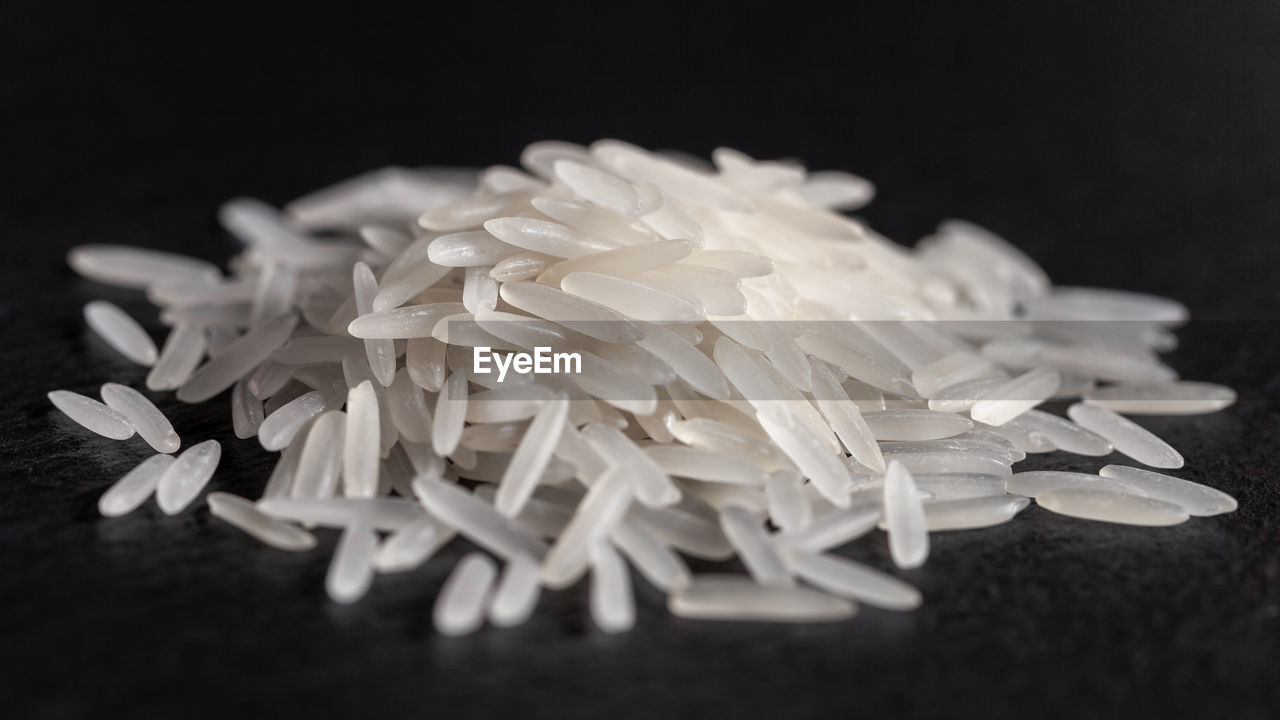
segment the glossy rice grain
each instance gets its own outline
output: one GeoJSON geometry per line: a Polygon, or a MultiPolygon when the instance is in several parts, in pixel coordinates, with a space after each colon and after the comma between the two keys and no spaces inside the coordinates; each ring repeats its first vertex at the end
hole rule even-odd
{"type": "Polygon", "coordinates": [[[98,434],[114,440],[124,440],[133,436],[136,431],[135,427],[123,413],[102,403],[82,395],[64,390],[57,390],[47,393],[48,399],[56,408],[73,421],[98,434]]]}
{"type": "Polygon", "coordinates": [[[157,503],[165,514],[172,515],[182,511],[195,499],[213,476],[221,457],[221,445],[215,440],[206,440],[191,447],[178,456],[159,479],[156,492],[157,503]]]}
{"type": "Polygon", "coordinates": [[[1145,526],[1166,526],[1179,524],[1186,521],[1189,516],[1181,506],[1152,498],[1100,489],[1069,488],[1045,492],[1036,496],[1037,504],[1055,513],[1080,518],[1121,524],[1145,526]]]}
{"type": "Polygon", "coordinates": [[[1185,463],[1180,453],[1155,435],[1133,422],[1102,406],[1077,403],[1068,408],[1068,415],[1074,422],[1111,442],[1116,450],[1146,465],[1159,468],[1180,468],[1185,463]]]}
{"type": "Polygon", "coordinates": [[[153,403],[139,392],[129,387],[115,383],[107,383],[102,386],[101,395],[106,404],[124,415],[142,438],[158,452],[165,453],[173,453],[179,449],[181,442],[171,423],[153,403]]]}
{"type": "Polygon", "coordinates": [[[175,459],[170,455],[159,454],[151,457],[141,463],[117,481],[99,498],[98,509],[103,516],[114,517],[129,513],[145,502],[155,490],[160,478],[175,459]]]}

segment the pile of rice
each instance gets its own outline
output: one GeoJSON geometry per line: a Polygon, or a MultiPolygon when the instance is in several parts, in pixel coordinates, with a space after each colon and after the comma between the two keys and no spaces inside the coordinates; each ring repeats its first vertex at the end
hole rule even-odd
{"type": "Polygon", "coordinates": [[[903,611],[921,604],[920,592],[891,573],[842,558],[837,548],[882,529],[897,568],[918,568],[929,556],[929,534],[1009,523],[1033,500],[1052,512],[1096,521],[1158,526],[1235,510],[1235,500],[1215,489],[1137,466],[1108,464],[1097,473],[1012,471],[1027,453],[1123,454],[1125,462],[1163,470],[1183,467],[1182,455],[1124,415],[1214,412],[1235,402],[1228,387],[1181,381],[1160,359],[1187,311],[1175,301],[1113,290],[1055,287],[1031,260],[989,231],[951,220],[908,251],[843,213],[869,203],[874,188],[860,177],[716,150],[712,164],[605,139],[588,147],[560,142],[535,142],[521,155],[521,169],[499,165],[480,171],[385,168],[275,208],[239,198],[221,208],[221,224],[246,246],[224,272],[200,259],[114,245],[77,246],[67,260],[78,273],[94,281],[144,290],[171,331],[161,347],[119,307],[97,300],[84,308],[87,324],[125,357],[150,368],[145,391],[107,382],[98,401],[63,389],[49,394],[56,407],[93,432],[121,441],[137,435],[158,452],[109,488],[98,503],[103,515],[127,514],[153,496],[165,514],[187,511],[215,474],[221,446],[209,439],[186,448],[150,397],[173,390],[182,402],[229,401],[235,434],[281,456],[256,500],[213,491],[205,497],[212,515],[276,548],[303,553],[315,548],[317,527],[341,531],[325,585],[332,600],[353,603],[368,591],[376,574],[411,571],[459,536],[475,549],[457,564],[435,601],[434,624],[445,635],[520,623],[534,611],[542,588],[562,589],[589,575],[591,618],[606,633],[629,629],[635,616],[630,568],[667,595],[669,611],[685,618],[822,622],[853,616],[858,602],[903,611]],[[579,356],[581,372],[485,374],[473,364],[478,346],[501,358],[540,347],[579,356]],[[693,574],[686,558],[723,563],[722,574],[693,574]],[[1076,400],[1062,417],[1035,408],[1059,398],[1076,400]]]}

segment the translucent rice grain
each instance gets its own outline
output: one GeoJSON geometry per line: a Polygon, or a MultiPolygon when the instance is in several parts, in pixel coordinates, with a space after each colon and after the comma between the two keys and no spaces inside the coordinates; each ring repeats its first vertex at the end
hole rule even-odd
{"type": "Polygon", "coordinates": [[[257,279],[252,299],[249,323],[250,327],[256,327],[273,318],[279,317],[292,311],[295,305],[298,282],[298,274],[289,266],[278,260],[271,260],[265,264],[257,279]]]}
{"type": "Polygon", "coordinates": [[[173,453],[179,449],[181,442],[171,423],[153,403],[139,392],[126,386],[114,383],[103,384],[100,392],[105,403],[109,406],[123,414],[141,437],[159,453],[173,453]]]}
{"type": "Polygon", "coordinates": [[[1117,480],[1088,473],[1064,471],[1028,471],[1013,474],[1007,481],[1006,488],[1008,493],[1030,497],[1037,497],[1042,493],[1064,489],[1093,489],[1097,488],[1120,492],[1128,491],[1126,486],[1117,480]]]}
{"type": "Polygon", "coordinates": [[[483,223],[484,229],[494,236],[511,245],[531,251],[562,258],[570,258],[609,250],[618,247],[616,243],[591,236],[559,223],[531,218],[507,217],[488,220],[483,223]]]}
{"type": "Polygon", "coordinates": [[[590,485],[586,495],[578,505],[571,520],[547,554],[541,570],[542,581],[549,587],[557,589],[569,586],[584,572],[588,564],[592,546],[614,528],[630,505],[634,492],[631,484],[619,467],[615,466],[590,485]]]}
{"type": "Polygon", "coordinates": [[[595,544],[592,550],[592,567],[590,597],[590,608],[593,621],[602,630],[608,633],[623,632],[632,628],[635,622],[634,598],[631,587],[629,571],[621,557],[606,540],[595,544]]]}
{"type": "Polygon", "coordinates": [[[978,454],[949,452],[926,452],[922,453],[895,453],[888,458],[897,461],[912,474],[921,473],[942,474],[957,473],[974,473],[992,475],[1008,476],[1012,471],[1006,461],[978,454]]]}
{"type": "Polygon", "coordinates": [[[538,277],[538,282],[557,287],[566,275],[578,271],[586,271],[615,276],[627,276],[668,265],[688,255],[694,249],[688,240],[663,240],[629,246],[559,262],[549,268],[538,277]]]}
{"type": "Polygon", "coordinates": [[[516,247],[502,241],[484,230],[453,233],[440,236],[431,241],[428,247],[428,259],[434,264],[447,267],[471,267],[492,266],[519,251],[516,247]]]}
{"type": "Polygon", "coordinates": [[[112,485],[98,500],[98,509],[103,516],[114,517],[129,513],[144,503],[156,489],[159,479],[175,459],[171,455],[157,454],[142,462],[112,485]]]}
{"type": "Polygon", "coordinates": [[[821,363],[813,363],[813,378],[814,396],[819,410],[826,419],[846,450],[859,462],[874,472],[883,472],[885,467],[883,455],[872,430],[828,368],[821,363]]]}
{"type": "Polygon", "coordinates": [[[495,310],[499,296],[499,283],[489,275],[488,268],[467,268],[465,275],[462,303],[469,313],[476,313],[495,310]]]}
{"type": "Polygon", "coordinates": [[[411,339],[431,337],[432,331],[441,319],[466,311],[466,307],[460,302],[440,302],[401,307],[362,315],[350,323],[348,330],[352,336],[365,339],[411,339]]]}
{"type": "Polygon", "coordinates": [[[703,314],[696,306],[679,297],[633,281],[599,273],[578,271],[567,274],[560,283],[564,291],[612,309],[631,319],[655,322],[679,322],[700,320],[703,314]]]}
{"type": "Polygon", "coordinates": [[[292,444],[284,449],[274,467],[262,494],[262,498],[285,497],[290,495],[301,452],[304,442],[299,441],[292,444]]]}
{"type": "MultiPolygon", "coordinates": [[[[391,340],[383,339],[366,339],[364,343],[366,355],[370,366],[376,378],[384,387],[390,385],[394,377],[397,363],[395,347],[391,340]]],[[[353,272],[354,294],[357,310],[361,316],[372,312],[373,301],[378,293],[378,285],[371,269],[364,263],[356,263],[353,272]]]]}
{"type": "Polygon", "coordinates": [[[677,440],[687,445],[719,453],[743,458],[769,471],[791,466],[790,462],[784,454],[765,437],[758,436],[709,418],[696,417],[671,423],[669,429],[677,440]]]}
{"type": "Polygon", "coordinates": [[[881,441],[905,441],[930,440],[951,437],[973,429],[973,423],[968,419],[958,415],[929,410],[905,409],[894,409],[863,414],[863,418],[876,438],[881,441]]]}
{"type": "Polygon", "coordinates": [[[972,407],[970,413],[973,420],[991,425],[1002,425],[1044,402],[1054,395],[1060,385],[1060,377],[1057,371],[1051,368],[1038,368],[1021,375],[982,394],[972,407]]]}
{"type": "Polygon", "coordinates": [[[1187,415],[1217,412],[1235,403],[1237,394],[1230,388],[1209,383],[1183,381],[1139,385],[1116,385],[1092,389],[1084,393],[1084,403],[1105,407],[1115,412],[1130,415],[1187,415]]]}
{"type": "Polygon", "coordinates": [[[1040,493],[1036,498],[1037,504],[1055,513],[1086,519],[1131,525],[1150,526],[1166,526],[1180,524],[1189,518],[1187,512],[1179,505],[1146,497],[1100,489],[1068,488],[1040,493]]]}
{"type": "Polygon", "coordinates": [[[932,394],[928,402],[929,409],[940,412],[961,413],[969,410],[983,394],[996,387],[1003,385],[1006,381],[1003,376],[995,376],[966,381],[938,390],[932,394]]]}
{"type": "Polygon", "coordinates": [[[640,207],[638,194],[631,184],[615,176],[572,160],[557,160],[553,167],[554,176],[580,197],[608,210],[625,215],[638,215],[640,207]]]}
{"type": "Polygon", "coordinates": [[[1005,476],[974,473],[913,473],[913,478],[921,491],[930,493],[937,502],[961,500],[978,497],[1003,496],[1006,492],[1007,481],[1005,476]]]}
{"type": "Polygon", "coordinates": [[[928,555],[929,547],[926,516],[915,484],[910,474],[901,463],[894,459],[889,462],[884,481],[884,515],[889,537],[890,554],[896,566],[906,569],[918,567],[923,564],[928,555]]]}
{"type": "Polygon", "coordinates": [[[1099,471],[1100,475],[1118,482],[1137,494],[1181,506],[1191,516],[1209,516],[1231,512],[1237,510],[1237,502],[1233,497],[1216,489],[1194,482],[1151,471],[1119,465],[1106,465],[1099,471]]]}
{"type": "Polygon", "coordinates": [[[385,392],[389,413],[400,437],[414,443],[428,442],[431,438],[432,426],[432,416],[421,388],[414,383],[407,370],[401,369],[385,392]]]}
{"type": "Polygon", "coordinates": [[[47,397],[56,408],[73,421],[98,434],[114,440],[125,440],[133,436],[136,431],[134,426],[123,413],[104,404],[82,395],[64,390],[57,390],[47,393],[47,397]]]}
{"type": "Polygon", "coordinates": [[[464,426],[467,410],[467,375],[463,372],[456,372],[451,375],[442,388],[437,399],[432,429],[432,445],[439,454],[447,456],[451,454],[458,445],[464,426]]]}
{"type": "Polygon", "coordinates": [[[436,601],[433,612],[433,622],[437,632],[447,636],[460,636],[473,632],[482,626],[498,570],[493,561],[482,553],[470,553],[459,562],[445,583],[436,601]]]}
{"type": "Polygon", "coordinates": [[[330,598],[336,602],[347,604],[358,600],[365,595],[372,583],[374,575],[373,561],[377,546],[377,537],[372,528],[359,522],[345,528],[340,537],[327,573],[325,587],[330,598]]]}
{"type": "Polygon", "coordinates": [[[494,507],[501,513],[510,517],[517,515],[528,500],[550,460],[565,426],[569,408],[567,398],[562,394],[547,401],[534,417],[519,444],[499,484],[494,507]]]}
{"type": "Polygon", "coordinates": [[[557,261],[556,257],[540,253],[526,251],[517,253],[497,263],[491,268],[489,273],[491,278],[501,283],[510,282],[516,282],[534,279],[557,261]]]}
{"type": "Polygon", "coordinates": [[[546,545],[535,535],[494,510],[489,504],[454,484],[424,476],[413,479],[413,488],[416,496],[425,508],[439,521],[453,528],[473,542],[508,560],[521,555],[540,560],[547,552],[546,545]]]}
{"type": "Polygon", "coordinates": [[[1019,450],[1001,436],[992,435],[1002,442],[991,441],[990,436],[971,436],[971,432],[948,438],[924,441],[897,441],[881,443],[881,450],[884,455],[895,455],[954,452],[972,456],[980,456],[994,459],[1005,465],[1025,459],[1026,454],[1019,450]]]}
{"type": "Polygon", "coordinates": [[[164,513],[170,515],[180,512],[190,504],[207,484],[216,470],[221,454],[221,448],[217,440],[206,440],[187,449],[168,467],[159,479],[156,492],[157,502],[164,513]]]}
{"type": "Polygon", "coordinates": [[[180,322],[170,332],[146,380],[146,387],[152,391],[175,390],[188,380],[204,355],[206,347],[206,339],[202,326],[189,322],[180,322]]]}
{"type": "Polygon", "coordinates": [[[649,507],[660,508],[674,504],[680,499],[681,493],[660,466],[617,429],[603,424],[589,424],[582,429],[583,438],[593,446],[600,455],[608,459],[624,480],[632,483],[636,500],[649,507]]]}
{"type": "Polygon", "coordinates": [[[1019,424],[1046,437],[1058,448],[1079,455],[1092,456],[1102,456],[1111,453],[1115,447],[1108,440],[1064,418],[1037,410],[1031,410],[1018,417],[1019,424]]]}
{"type": "Polygon", "coordinates": [[[88,303],[84,309],[84,317],[88,325],[111,347],[135,363],[150,367],[155,363],[158,353],[155,343],[135,320],[114,304],[101,300],[88,303]]]}
{"type": "Polygon", "coordinates": [[[823,514],[815,519],[806,527],[798,531],[785,531],[776,539],[780,546],[812,552],[820,552],[843,545],[868,533],[875,528],[882,515],[881,503],[856,505],[846,510],[837,510],[823,514]]]}
{"type": "Polygon", "coordinates": [[[837,556],[790,549],[783,553],[789,569],[805,582],[832,594],[885,609],[903,611],[916,609],[922,604],[922,596],[917,589],[904,581],[864,565],[837,556]]]}
{"type": "Polygon", "coordinates": [[[177,391],[178,400],[190,403],[202,402],[229,388],[238,380],[246,376],[288,340],[297,323],[296,315],[288,315],[265,323],[235,340],[219,354],[197,370],[177,391]]]}
{"type": "Polygon", "coordinates": [[[848,507],[849,501],[848,494],[853,488],[853,484],[845,467],[835,455],[831,454],[821,440],[788,415],[762,412],[757,418],[761,426],[773,441],[795,464],[823,495],[827,499],[838,507],[848,507]]]}
{"type": "Polygon", "coordinates": [[[763,585],[777,585],[786,586],[795,584],[776,548],[772,545],[758,518],[748,511],[740,507],[727,507],[720,514],[720,525],[726,537],[734,547],[747,570],[757,582],[763,585]]]}
{"type": "Polygon", "coordinates": [[[1030,502],[1024,497],[990,496],[928,503],[924,506],[927,528],[930,532],[984,528],[1008,522],[1030,502]]]}
{"type": "Polygon", "coordinates": [[[246,381],[242,380],[233,385],[231,397],[233,430],[237,438],[244,439],[255,437],[264,419],[264,410],[262,401],[249,391],[246,381]]]}
{"type": "Polygon", "coordinates": [[[275,517],[297,521],[309,526],[315,525],[342,528],[355,524],[362,524],[378,530],[395,532],[420,519],[425,514],[421,506],[416,502],[399,498],[383,498],[363,499],[334,497],[317,498],[271,497],[258,502],[257,507],[264,512],[275,517]]]}
{"type": "Polygon", "coordinates": [[[201,259],[172,253],[123,245],[101,244],[88,244],[74,247],[67,255],[68,264],[81,276],[103,283],[137,289],[142,289],[159,280],[189,280],[221,275],[217,267],[201,259]]]}
{"type": "Polygon", "coordinates": [[[689,619],[782,622],[828,622],[847,619],[854,615],[855,607],[852,603],[811,589],[795,586],[762,586],[745,577],[704,575],[695,577],[690,585],[672,594],[668,600],[668,608],[673,615],[689,619]]]}
{"type": "Polygon", "coordinates": [[[643,285],[680,297],[709,315],[728,316],[738,316],[747,312],[747,298],[739,289],[740,282],[730,274],[727,278],[728,282],[721,282],[700,274],[683,272],[688,269],[696,270],[713,269],[696,266],[670,265],[658,270],[648,270],[630,275],[631,279],[643,285]]]}
{"type": "Polygon", "coordinates": [[[793,533],[801,531],[813,521],[813,509],[803,490],[803,478],[796,471],[785,469],[770,473],[765,486],[765,492],[771,521],[785,533],[793,533]]]}
{"type": "Polygon", "coordinates": [[[380,449],[380,437],[378,403],[372,385],[366,380],[348,392],[342,455],[342,477],[344,493],[347,497],[374,497],[377,491],[380,449]]]}
{"type": "Polygon", "coordinates": [[[645,448],[644,452],[667,474],[709,482],[759,486],[764,484],[767,478],[765,473],[759,466],[739,458],[696,448],[677,445],[659,445],[645,448]]]}
{"type": "Polygon", "coordinates": [[[306,530],[261,512],[252,502],[241,497],[221,492],[212,492],[206,498],[211,514],[238,528],[262,542],[278,549],[289,551],[306,551],[316,546],[316,538],[306,530]]]}
{"type": "Polygon", "coordinates": [[[1150,432],[1133,422],[1104,407],[1077,402],[1068,408],[1068,416],[1077,424],[1101,436],[1112,443],[1117,451],[1149,466],[1161,468],[1181,468],[1184,463],[1182,456],[1173,448],[1150,432]]]}
{"type": "Polygon", "coordinates": [[[685,562],[659,539],[657,535],[639,521],[625,516],[609,534],[609,538],[645,578],[658,589],[667,592],[683,587],[691,581],[691,574],[685,562]]]}
{"type": "Polygon", "coordinates": [[[608,307],[574,295],[534,283],[516,282],[507,282],[500,287],[500,297],[512,306],[542,318],[546,318],[566,327],[605,342],[633,342],[643,338],[643,331],[633,322],[624,315],[608,307]]]}
{"type": "Polygon", "coordinates": [[[328,410],[341,406],[336,394],[317,391],[312,391],[295,398],[268,415],[262,422],[258,430],[259,443],[268,451],[277,451],[289,445],[304,425],[313,418],[328,410]]]}
{"type": "Polygon", "coordinates": [[[454,532],[429,515],[424,514],[419,518],[397,530],[386,539],[379,548],[374,560],[375,571],[386,573],[407,571],[422,565],[454,536],[454,532]]]}
{"type": "Polygon", "coordinates": [[[330,410],[318,417],[308,434],[303,448],[291,493],[293,498],[329,498],[337,494],[339,477],[342,471],[346,414],[338,410],[330,410]]]}
{"type": "Polygon", "coordinates": [[[414,384],[429,392],[438,392],[443,385],[445,379],[447,347],[432,337],[409,339],[406,345],[405,368],[414,384]]]}
{"type": "Polygon", "coordinates": [[[509,627],[521,624],[529,618],[536,606],[540,592],[539,575],[539,565],[527,558],[517,558],[508,562],[496,587],[492,601],[488,608],[488,619],[494,625],[500,627],[509,627]]]}
{"type": "Polygon", "coordinates": [[[1001,426],[994,426],[982,424],[976,424],[975,430],[982,430],[1005,438],[1018,450],[1025,453],[1045,453],[1055,451],[1057,447],[1049,437],[1026,425],[1021,422],[1022,418],[1017,417],[1001,426]]]}

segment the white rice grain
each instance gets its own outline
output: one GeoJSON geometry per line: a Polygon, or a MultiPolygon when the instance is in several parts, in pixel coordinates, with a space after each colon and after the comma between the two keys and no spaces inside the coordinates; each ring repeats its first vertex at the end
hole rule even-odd
{"type": "Polygon", "coordinates": [[[197,324],[189,322],[180,322],[170,332],[153,366],[146,379],[146,387],[153,391],[174,390],[182,386],[195,370],[204,355],[206,347],[206,339],[202,328],[197,324]]]}
{"type": "Polygon", "coordinates": [[[115,383],[106,383],[100,390],[104,403],[123,414],[141,437],[158,452],[165,453],[177,452],[181,444],[180,438],[164,415],[150,400],[134,389],[115,383]]]}
{"type": "Polygon", "coordinates": [[[344,604],[353,603],[365,595],[372,583],[375,574],[373,563],[377,545],[377,537],[372,528],[362,523],[355,523],[345,528],[340,537],[327,573],[325,587],[330,598],[336,602],[344,604]]]}
{"type": "Polygon", "coordinates": [[[344,494],[348,497],[373,497],[377,490],[380,448],[380,426],[377,397],[371,384],[366,380],[348,392],[345,430],[343,434],[342,475],[344,494]]]}
{"type": "Polygon", "coordinates": [[[178,456],[159,478],[156,491],[157,502],[165,514],[172,515],[182,511],[195,499],[213,476],[221,456],[221,446],[217,441],[210,439],[192,446],[178,456]]]}
{"type": "Polygon", "coordinates": [[[804,581],[832,594],[885,609],[904,611],[917,609],[922,603],[921,593],[908,583],[869,567],[837,556],[790,549],[783,553],[789,569],[804,581]]]}
{"type": "Polygon", "coordinates": [[[726,537],[734,547],[747,570],[757,582],[763,585],[776,585],[787,586],[795,584],[791,574],[761,525],[759,519],[742,507],[727,507],[720,514],[720,525],[726,537]]]}
{"type": "Polygon", "coordinates": [[[1172,381],[1161,383],[1138,385],[1114,385],[1085,392],[1083,398],[1085,403],[1101,406],[1121,414],[1187,415],[1217,412],[1233,404],[1236,400],[1236,393],[1230,388],[1210,383],[1183,381],[1172,381]]]}
{"type": "Polygon", "coordinates": [[[1068,416],[1080,426],[1099,435],[1112,443],[1117,451],[1149,466],[1160,468],[1181,468],[1184,463],[1182,456],[1165,442],[1135,423],[1102,406],[1077,403],[1068,408],[1068,416]]]}
{"type": "Polygon", "coordinates": [[[1065,488],[1041,493],[1035,497],[1037,504],[1055,513],[1081,518],[1122,524],[1148,526],[1165,526],[1179,524],[1186,521],[1189,517],[1186,511],[1178,505],[1160,500],[1101,489],[1065,488]]]}
{"type": "Polygon", "coordinates": [[[123,413],[102,403],[82,395],[67,390],[57,390],[47,393],[47,397],[56,408],[73,421],[98,434],[114,440],[125,440],[133,436],[136,431],[135,427],[123,413]]]}
{"type": "Polygon", "coordinates": [[[889,537],[890,552],[894,562],[898,567],[906,569],[918,567],[923,564],[928,555],[929,547],[926,516],[915,484],[909,471],[895,459],[889,461],[884,481],[884,515],[889,537]]]}
{"type": "Polygon", "coordinates": [[[112,485],[98,500],[98,510],[105,517],[116,517],[129,513],[146,501],[156,489],[159,479],[175,459],[171,455],[157,454],[142,462],[112,485]]]}
{"type": "Polygon", "coordinates": [[[266,544],[281,550],[292,551],[306,551],[316,546],[316,538],[306,530],[266,514],[259,510],[252,502],[241,497],[221,492],[212,492],[206,498],[211,514],[225,521],[266,544]]]}
{"type": "Polygon", "coordinates": [[[795,586],[766,586],[757,584],[747,577],[703,575],[695,577],[692,583],[669,596],[668,605],[670,612],[678,617],[707,620],[786,622],[827,622],[847,619],[854,615],[856,608],[852,603],[811,589],[795,586]]]}
{"type": "Polygon", "coordinates": [[[111,347],[135,363],[149,367],[155,363],[158,353],[155,343],[136,321],[116,305],[99,300],[88,303],[84,308],[84,317],[88,325],[111,347]]]}
{"type": "Polygon", "coordinates": [[[1235,511],[1237,507],[1236,499],[1219,490],[1194,482],[1147,470],[1119,465],[1106,465],[1099,471],[1099,475],[1120,483],[1135,493],[1147,497],[1179,505],[1191,516],[1211,516],[1235,511]]]}
{"type": "Polygon", "coordinates": [[[592,568],[590,594],[590,608],[593,621],[605,633],[617,633],[629,630],[635,625],[635,610],[629,572],[623,559],[607,540],[601,540],[593,546],[591,554],[592,568]]]}
{"type": "Polygon", "coordinates": [[[497,576],[497,569],[493,561],[481,553],[470,553],[458,563],[444,585],[436,601],[433,612],[433,622],[437,632],[447,636],[458,636],[468,634],[480,628],[483,623],[486,610],[492,594],[493,583],[497,576]]]}

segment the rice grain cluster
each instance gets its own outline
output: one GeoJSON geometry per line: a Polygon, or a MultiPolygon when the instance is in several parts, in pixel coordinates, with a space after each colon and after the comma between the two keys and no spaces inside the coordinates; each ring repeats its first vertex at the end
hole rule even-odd
{"type": "MultiPolygon", "coordinates": [[[[253,199],[231,200],[219,220],[245,247],[225,272],[203,260],[111,244],[76,247],[70,266],[92,281],[144,290],[170,332],[159,349],[140,323],[109,302],[89,302],[84,318],[112,349],[150,369],[145,388],[189,403],[228,402],[235,436],[280,456],[256,500],[213,491],[205,498],[213,516],[280,551],[313,552],[317,527],[341,532],[325,584],[334,602],[354,603],[384,574],[417,569],[458,537],[472,547],[442,587],[432,616],[439,632],[451,635],[521,623],[535,611],[540,593],[588,582],[592,621],[604,632],[626,631],[636,623],[631,571],[666,594],[675,616],[719,620],[828,621],[851,617],[859,603],[900,611],[920,606],[922,594],[894,574],[846,559],[834,551],[873,532],[885,531],[893,565],[908,570],[928,561],[931,534],[1010,523],[1031,501],[1060,515],[1134,525],[1168,525],[1236,509],[1235,500],[1218,490],[1142,467],[1108,464],[1098,472],[1013,472],[1028,453],[1122,454],[1133,464],[1164,470],[1182,468],[1183,456],[1125,415],[1213,413],[1236,400],[1228,387],[1183,381],[1159,359],[1188,313],[1178,302],[1124,291],[1055,287],[1031,260],[994,234],[963,221],[949,221],[908,250],[844,213],[870,202],[874,187],[862,178],[716,149],[712,164],[605,139],[589,146],[541,141],[524,150],[520,168],[497,166],[480,171],[386,168],[300,198],[280,210],[253,199]],[[500,360],[541,349],[577,354],[580,372],[495,375],[476,368],[477,348],[500,360]],[[693,573],[688,558],[722,565],[720,574],[693,573]],[[1037,408],[1064,398],[1073,401],[1063,417],[1037,408]]],[[[108,382],[99,401],[61,389],[48,395],[75,422],[116,441],[138,435],[158,452],[105,491],[98,506],[104,516],[128,513],[152,497],[170,515],[190,507],[214,476],[222,448],[212,439],[182,449],[179,435],[144,392],[108,382]]]]}

